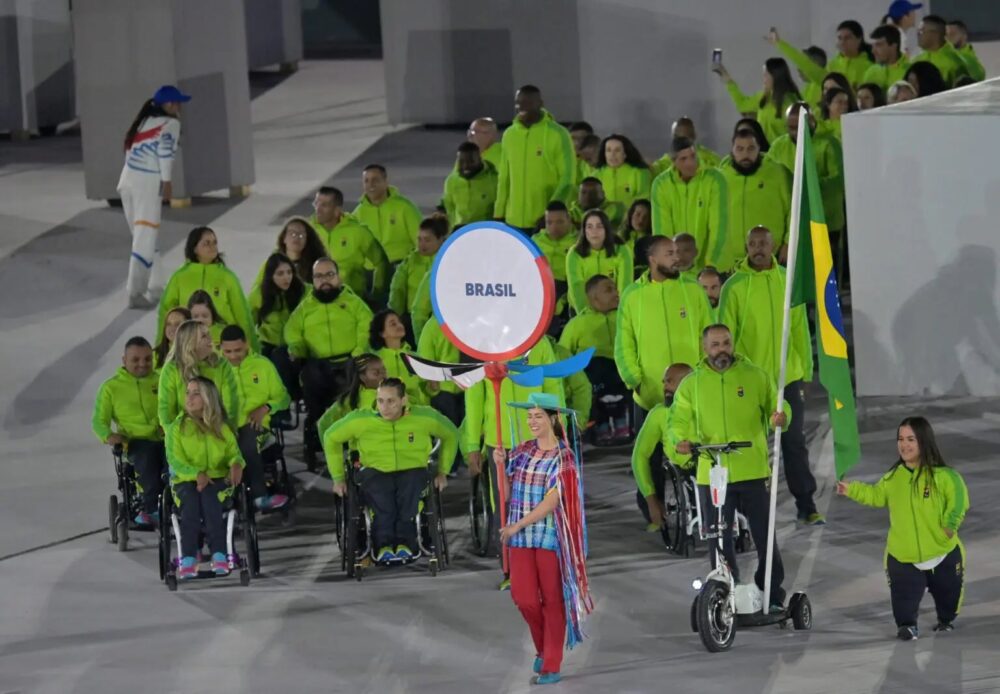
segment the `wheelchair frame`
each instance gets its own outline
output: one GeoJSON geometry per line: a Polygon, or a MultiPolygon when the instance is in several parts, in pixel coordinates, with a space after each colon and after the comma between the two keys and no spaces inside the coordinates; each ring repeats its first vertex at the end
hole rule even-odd
{"type": "Polygon", "coordinates": [[[117,494],[110,495],[108,508],[109,530],[109,541],[117,546],[119,551],[127,551],[130,531],[135,530],[156,531],[156,525],[139,525],[134,522],[135,508],[141,508],[142,498],[137,485],[134,467],[127,459],[124,445],[115,445],[112,452],[117,481],[117,488],[121,495],[121,500],[117,494]]]}

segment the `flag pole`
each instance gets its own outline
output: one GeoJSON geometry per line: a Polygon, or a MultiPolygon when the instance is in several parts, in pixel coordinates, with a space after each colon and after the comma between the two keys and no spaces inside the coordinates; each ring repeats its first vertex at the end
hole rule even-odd
{"type": "MultiPolygon", "coordinates": [[[[803,138],[809,138],[809,121],[804,108],[800,106],[797,111],[798,121],[798,131],[792,192],[791,197],[792,202],[789,225],[787,264],[786,268],[782,331],[776,405],[775,412],[783,412],[784,391],[787,369],[787,361],[790,332],[790,317],[791,299],[795,273],[801,215],[804,168],[804,155],[803,138]]],[[[770,485],[769,514],[763,594],[763,614],[769,614],[775,536],[778,472],[781,450],[782,426],[775,429],[770,485]]]]}

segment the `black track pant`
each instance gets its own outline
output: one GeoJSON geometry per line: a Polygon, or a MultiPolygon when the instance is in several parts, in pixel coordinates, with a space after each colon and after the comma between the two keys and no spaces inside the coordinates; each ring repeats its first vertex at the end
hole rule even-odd
{"type": "Polygon", "coordinates": [[[935,602],[938,621],[944,623],[951,623],[959,612],[963,593],[964,581],[964,560],[961,545],[954,548],[937,566],[930,570],[921,570],[913,564],[900,562],[891,555],[887,555],[886,570],[889,584],[893,614],[897,626],[916,626],[919,608],[923,596],[926,591],[930,592],[935,602]]]}

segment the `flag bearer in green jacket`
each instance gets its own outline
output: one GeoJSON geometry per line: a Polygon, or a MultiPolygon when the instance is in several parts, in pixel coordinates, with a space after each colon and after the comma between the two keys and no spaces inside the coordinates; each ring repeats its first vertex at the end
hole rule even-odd
{"type": "Polygon", "coordinates": [[[665,492],[665,476],[662,460],[664,455],[676,466],[692,472],[694,461],[687,456],[680,456],[669,444],[668,432],[669,416],[675,393],[680,383],[693,369],[687,364],[674,364],[667,368],[663,377],[663,402],[659,403],[650,411],[638,433],[632,452],[631,465],[637,488],[637,504],[647,523],[647,531],[652,532],[659,530],[665,522],[664,496],[665,492]]]}
{"type": "Polygon", "coordinates": [[[342,496],[347,492],[341,446],[354,439],[357,443],[361,464],[358,480],[368,503],[374,512],[372,523],[373,543],[376,562],[410,561],[418,555],[418,541],[415,521],[421,497],[428,481],[428,461],[436,438],[441,442],[434,484],[439,490],[447,487],[447,475],[455,459],[460,433],[448,419],[431,408],[408,405],[405,385],[398,379],[388,378],[379,386],[376,399],[377,411],[357,411],[339,420],[324,434],[324,447],[335,493],[342,496]]]}
{"type": "Polygon", "coordinates": [[[909,641],[918,638],[917,618],[922,597],[928,589],[934,599],[937,616],[936,632],[950,632],[962,605],[966,564],[965,549],[958,536],[958,531],[969,508],[968,491],[961,475],[945,463],[937,445],[932,427],[923,416],[904,418],[897,430],[897,446],[899,458],[890,470],[875,484],[843,480],[837,483],[837,493],[864,505],[879,508],[888,508],[890,521],[885,558],[893,614],[898,630],[898,638],[909,641]]]}
{"type": "Polygon", "coordinates": [[[370,164],[363,169],[362,180],[364,193],[361,200],[353,212],[353,216],[371,231],[384,250],[389,262],[394,264],[400,262],[414,246],[420,222],[423,216],[417,206],[399,192],[395,186],[389,185],[388,176],[385,167],[379,164],[370,164]]]}
{"type": "Polygon", "coordinates": [[[95,401],[92,419],[92,430],[99,441],[113,447],[120,445],[125,447],[128,461],[135,470],[143,502],[134,521],[140,525],[152,525],[158,521],[158,502],[162,487],[161,476],[166,464],[162,432],[157,416],[158,375],[153,367],[153,350],[144,337],[132,337],[126,343],[121,365],[114,376],[100,385],[95,401]]]}
{"type": "Polygon", "coordinates": [[[222,332],[221,352],[234,370],[240,393],[241,410],[239,414],[237,434],[239,447],[247,468],[248,480],[256,508],[262,511],[272,511],[284,507],[290,499],[285,494],[268,494],[260,445],[262,436],[268,432],[272,414],[286,410],[291,401],[277,370],[270,360],[260,355],[251,353],[244,332],[237,326],[227,326],[222,332]]]}
{"type": "Polygon", "coordinates": [[[533,85],[524,85],[515,94],[515,117],[512,124],[504,133],[502,140],[502,155],[494,217],[529,233],[543,214],[547,204],[556,199],[567,203],[571,197],[576,169],[575,151],[568,131],[544,109],[541,91],[533,85]]]}
{"type": "MultiPolygon", "coordinates": [[[[706,356],[682,382],[676,391],[669,419],[669,443],[681,455],[690,455],[692,443],[719,444],[734,441],[751,441],[751,448],[723,456],[721,462],[728,470],[728,485],[723,514],[723,527],[732,527],[737,506],[747,517],[758,557],[758,563],[754,578],[756,585],[763,590],[770,507],[768,484],[770,477],[768,434],[773,427],[787,425],[790,415],[787,402],[779,412],[774,411],[778,393],[775,383],[768,374],[734,351],[732,334],[725,325],[717,324],[704,329],[703,345],[706,356]]],[[[781,587],[784,576],[783,564],[776,543],[773,552],[771,596],[765,596],[772,611],[783,607],[785,592],[781,587]]],[[[708,499],[709,471],[707,461],[699,461],[697,476],[704,509],[711,509],[708,499]]],[[[732,533],[725,532],[723,552],[737,582],[740,574],[734,551],[732,533]]],[[[706,522],[706,530],[715,525],[706,522]]]]}
{"type": "Polygon", "coordinates": [[[186,383],[183,412],[166,427],[166,447],[171,487],[178,504],[179,514],[181,562],[178,571],[178,578],[183,580],[196,578],[198,574],[198,559],[202,526],[212,555],[211,567],[216,575],[227,575],[230,571],[227,549],[227,536],[222,503],[241,482],[245,464],[240,454],[235,435],[227,422],[218,389],[210,379],[198,376],[186,383]]]}
{"type": "MultiPolygon", "coordinates": [[[[766,227],[754,227],[747,236],[745,258],[738,262],[733,273],[723,286],[719,306],[719,321],[727,325],[733,333],[736,351],[767,372],[772,381],[779,379],[786,279],[785,269],[777,263],[772,235],[766,227]]],[[[810,466],[809,455],[804,429],[805,402],[804,385],[812,380],[813,369],[812,348],[805,307],[800,305],[791,309],[791,321],[785,379],[781,387],[792,414],[791,425],[782,433],[781,444],[786,481],[796,503],[798,520],[809,525],[823,525],[825,521],[818,511],[813,497],[817,488],[810,466]]]]}

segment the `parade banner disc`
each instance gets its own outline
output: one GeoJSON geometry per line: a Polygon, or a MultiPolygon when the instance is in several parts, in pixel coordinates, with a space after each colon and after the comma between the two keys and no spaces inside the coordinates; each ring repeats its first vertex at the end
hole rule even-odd
{"type": "Polygon", "coordinates": [[[546,258],[536,245],[519,232],[500,222],[487,221],[468,225],[453,233],[441,247],[431,268],[430,291],[434,314],[445,336],[466,355],[485,361],[505,361],[525,354],[545,333],[551,320],[555,301],[554,281],[546,258]]]}

